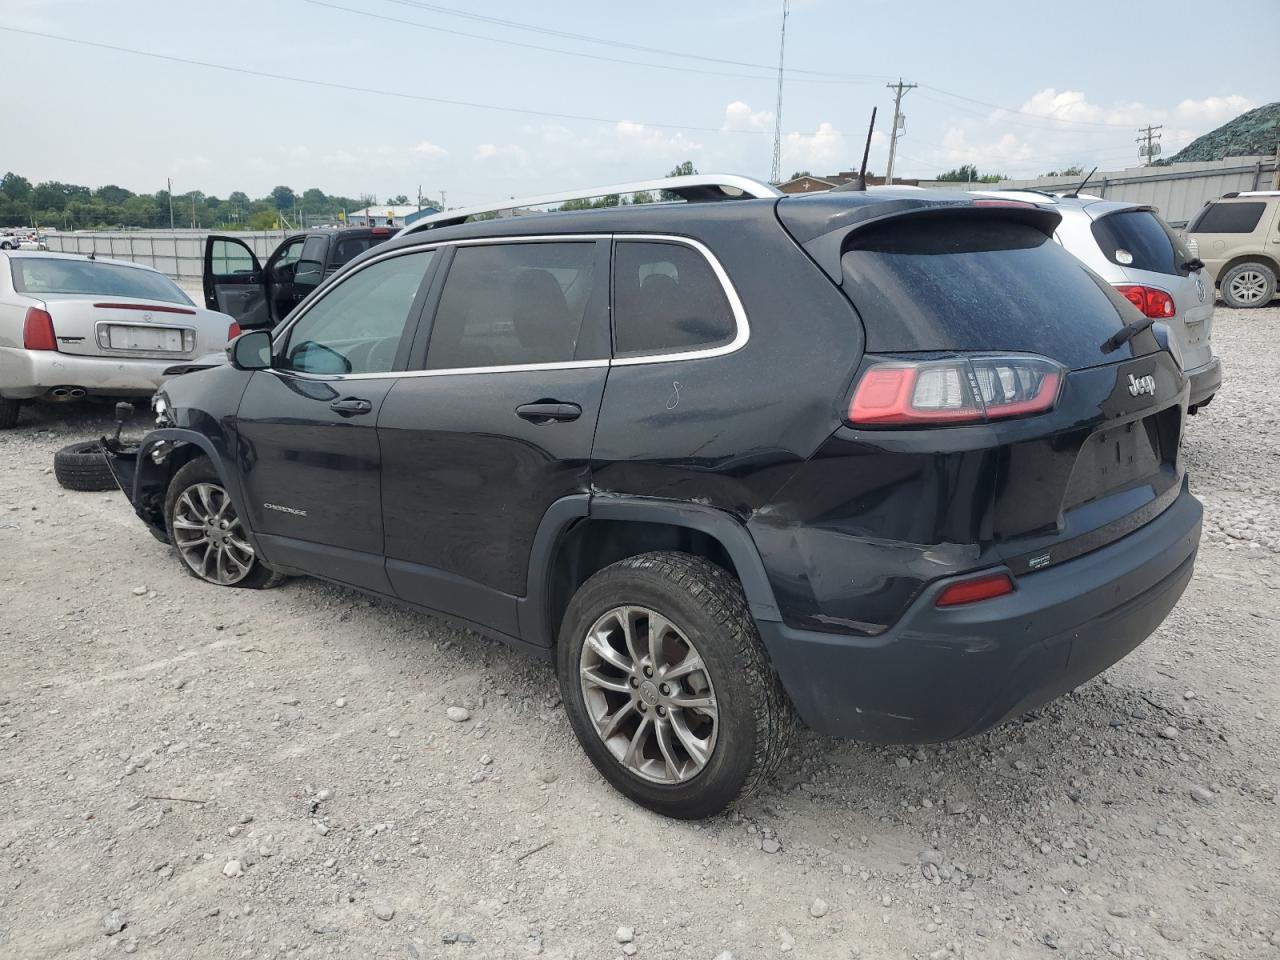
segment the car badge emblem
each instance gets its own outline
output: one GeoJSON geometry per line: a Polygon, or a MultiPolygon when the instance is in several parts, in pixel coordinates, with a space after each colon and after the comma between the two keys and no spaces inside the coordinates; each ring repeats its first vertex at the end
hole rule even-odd
{"type": "Polygon", "coordinates": [[[149,312],[144,312],[142,318],[144,322],[148,322],[152,320],[152,314],[149,312]]]}
{"type": "Polygon", "coordinates": [[[1145,375],[1141,377],[1135,378],[1133,374],[1129,374],[1128,379],[1128,389],[1131,396],[1136,397],[1146,394],[1154,396],[1155,390],[1155,381],[1153,376],[1149,375],[1145,375]]]}
{"type": "Polygon", "coordinates": [[[1195,283],[1199,300],[1202,304],[1205,300],[1206,294],[1204,285],[1202,280],[1198,275],[1195,279],[1195,283]]]}

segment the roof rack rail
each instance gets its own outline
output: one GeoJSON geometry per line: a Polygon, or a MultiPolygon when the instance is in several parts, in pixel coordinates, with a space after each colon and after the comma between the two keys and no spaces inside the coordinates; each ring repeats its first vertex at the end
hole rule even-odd
{"type": "Polygon", "coordinates": [[[460,224],[474,216],[587,199],[641,192],[668,191],[689,202],[715,201],[735,199],[758,199],[783,197],[782,192],[770,185],[744,176],[717,174],[695,174],[581,189],[505,201],[498,203],[446,211],[416,220],[402,229],[400,235],[460,224]]]}

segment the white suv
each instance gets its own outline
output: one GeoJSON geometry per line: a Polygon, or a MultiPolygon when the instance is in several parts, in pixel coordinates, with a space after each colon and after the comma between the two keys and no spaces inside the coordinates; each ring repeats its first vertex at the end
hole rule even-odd
{"type": "Polygon", "coordinates": [[[1052,208],[1063,217],[1054,238],[1084,264],[1124,295],[1140,312],[1165,324],[1191,384],[1188,413],[1194,413],[1212,400],[1222,381],[1221,363],[1212,351],[1211,338],[1214,308],[1213,281],[1202,262],[1151,206],[1102,199],[1087,195],[1075,197],[1028,191],[975,191],[987,196],[1024,201],[1052,208]]]}

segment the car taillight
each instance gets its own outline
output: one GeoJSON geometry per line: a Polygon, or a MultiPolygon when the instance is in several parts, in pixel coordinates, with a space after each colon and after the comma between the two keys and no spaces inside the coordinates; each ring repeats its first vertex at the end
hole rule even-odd
{"type": "Polygon", "coordinates": [[[1157,319],[1164,319],[1172,317],[1176,314],[1176,308],[1171,295],[1162,289],[1141,285],[1118,284],[1115,288],[1147,317],[1157,319]]]}
{"type": "Polygon", "coordinates": [[[923,362],[893,361],[875,362],[865,370],[850,403],[846,419],[852,424],[875,426],[911,426],[977,423],[1043,413],[1054,408],[1066,372],[1060,365],[1042,357],[1014,356],[980,356],[923,362]]]}
{"type": "Polygon", "coordinates": [[[1005,573],[996,573],[973,578],[952,583],[940,593],[935,602],[936,607],[952,607],[986,600],[1012,593],[1015,588],[1011,577],[1005,573]]]}
{"type": "Polygon", "coordinates": [[[230,341],[241,335],[241,329],[239,323],[234,321],[229,326],[227,333],[227,340],[230,341]]]}
{"type": "Polygon", "coordinates": [[[48,312],[39,308],[31,307],[26,311],[23,330],[23,344],[25,349],[34,350],[51,350],[55,352],[58,348],[52,318],[48,312]]]}

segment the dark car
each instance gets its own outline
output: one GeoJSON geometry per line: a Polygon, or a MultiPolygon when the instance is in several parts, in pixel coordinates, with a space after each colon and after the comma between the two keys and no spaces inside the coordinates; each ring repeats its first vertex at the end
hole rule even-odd
{"type": "Polygon", "coordinates": [[[212,235],[206,238],[202,279],[206,307],[231,315],[243,330],[274,327],[327,277],[364,252],[394,236],[397,231],[390,227],[319,229],[287,237],[276,249],[262,267],[256,254],[243,240],[232,236],[212,235]]]}
{"type": "Polygon", "coordinates": [[[448,617],[555,663],[564,706],[583,747],[604,777],[637,802],[675,817],[707,816],[767,777],[785,748],[793,711],[816,732],[894,745],[972,736],[1072,689],[1126,655],[1162,622],[1191,578],[1202,518],[1178,457],[1189,385],[1167,345],[1167,333],[1052,240],[1058,214],[1028,204],[922,191],[846,192],[795,198],[741,178],[689,177],[600,191],[666,190],[690,200],[464,223],[468,211],[439,215],[353,261],[308,298],[279,330],[245,333],[229,347],[231,364],[173,379],[156,398],[157,426],[137,452],[112,457],[117,476],[139,514],[197,578],[227,586],[266,587],[293,573],[317,576],[448,617]]]}

